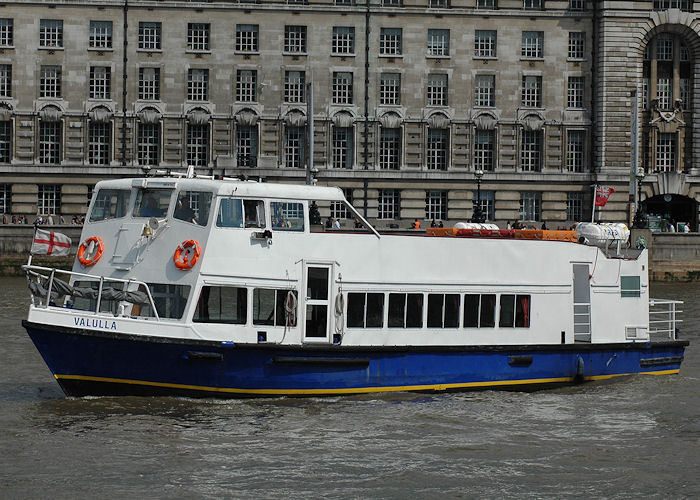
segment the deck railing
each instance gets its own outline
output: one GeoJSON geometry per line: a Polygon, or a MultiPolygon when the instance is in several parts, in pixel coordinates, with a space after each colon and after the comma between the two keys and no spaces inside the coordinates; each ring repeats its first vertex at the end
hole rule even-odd
{"type": "MultiPolygon", "coordinates": [[[[56,286],[56,282],[58,281],[57,274],[64,275],[71,277],[83,278],[89,281],[98,283],[95,300],[95,307],[87,310],[96,315],[107,312],[100,310],[105,282],[106,280],[109,284],[118,283],[123,285],[122,291],[128,291],[131,285],[135,285],[146,293],[153,316],[156,320],[160,320],[150,289],[146,283],[141,281],[130,279],[126,280],[112,277],[105,279],[105,277],[70,271],[28,264],[21,267],[27,274],[28,281],[34,280],[43,288],[42,281],[46,283],[45,288],[45,298],[42,291],[40,296],[32,293],[32,305],[39,307],[45,307],[56,305],[51,298],[52,293],[56,293],[58,297],[71,296],[73,294],[65,289],[65,283],[61,286],[56,286]]],[[[72,307],[72,305],[68,305],[65,307],[72,307]]],[[[128,302],[127,298],[124,302],[128,302]]]]}
{"type": "Polygon", "coordinates": [[[682,301],[665,299],[655,299],[651,298],[649,302],[649,335],[650,339],[655,339],[667,338],[671,340],[676,340],[678,332],[678,324],[683,321],[677,317],[683,311],[677,308],[683,303],[682,301]]]}

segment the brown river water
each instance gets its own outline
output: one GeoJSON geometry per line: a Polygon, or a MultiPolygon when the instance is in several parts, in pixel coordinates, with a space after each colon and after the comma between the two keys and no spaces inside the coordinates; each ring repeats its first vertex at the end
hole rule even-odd
{"type": "Polygon", "coordinates": [[[329,398],[238,400],[231,401],[133,397],[66,399],[21,326],[30,300],[24,278],[0,279],[0,330],[3,340],[0,352],[0,498],[271,498],[563,498],[700,498],[700,284],[653,285],[652,296],[685,300],[681,337],[691,341],[679,376],[639,376],[560,389],[532,392],[482,392],[439,394],[400,394],[329,398]]]}

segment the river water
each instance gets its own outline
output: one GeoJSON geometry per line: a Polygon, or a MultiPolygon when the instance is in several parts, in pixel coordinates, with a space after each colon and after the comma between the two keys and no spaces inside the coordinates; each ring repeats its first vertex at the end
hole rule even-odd
{"type": "Polygon", "coordinates": [[[0,353],[0,498],[285,498],[527,498],[558,497],[621,498],[696,498],[700,496],[700,313],[699,284],[653,285],[652,297],[685,299],[682,336],[691,341],[679,376],[640,376],[533,393],[492,391],[433,395],[403,393],[383,396],[218,401],[175,398],[65,398],[20,324],[30,298],[23,278],[1,278],[0,329],[4,339],[0,353]]]}

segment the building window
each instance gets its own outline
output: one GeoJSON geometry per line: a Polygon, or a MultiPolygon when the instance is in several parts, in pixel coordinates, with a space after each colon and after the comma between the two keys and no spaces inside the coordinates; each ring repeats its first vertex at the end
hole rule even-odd
{"type": "Polygon", "coordinates": [[[40,38],[39,43],[40,47],[55,48],[63,47],[63,20],[44,19],[40,19],[40,38]]]}
{"type": "Polygon", "coordinates": [[[40,75],[40,97],[49,98],[61,98],[61,83],[62,71],[60,66],[41,66],[40,75]]]}
{"type": "Polygon", "coordinates": [[[585,0],[569,0],[569,10],[574,11],[583,11],[585,7],[585,0]]]}
{"type": "Polygon", "coordinates": [[[495,197],[494,192],[492,191],[481,190],[480,195],[479,195],[478,191],[473,191],[473,205],[477,205],[481,207],[482,212],[487,220],[495,220],[495,205],[494,201],[495,197]]]}
{"type": "Polygon", "coordinates": [[[657,83],[657,96],[656,96],[659,109],[668,110],[672,108],[672,77],[664,75],[658,78],[657,83]]]}
{"type": "Polygon", "coordinates": [[[427,52],[429,56],[449,56],[450,35],[450,31],[442,29],[428,29],[427,52]]]}
{"type": "Polygon", "coordinates": [[[574,192],[567,193],[566,209],[566,213],[567,221],[583,221],[583,197],[582,193],[574,192]]]}
{"type": "Polygon", "coordinates": [[[648,109],[649,105],[649,78],[643,78],[641,88],[641,103],[643,109],[648,109]]]}
{"type": "Polygon", "coordinates": [[[484,57],[495,58],[497,53],[496,49],[497,47],[497,32],[494,30],[475,30],[475,44],[474,53],[475,57],[484,57]]]}
{"type": "MultiPolygon", "coordinates": [[[[347,207],[345,203],[336,201],[332,201],[330,207],[330,216],[335,219],[350,219],[352,215],[351,211],[347,207]]],[[[349,204],[352,204],[353,196],[353,188],[343,188],[342,190],[345,198],[349,204]]]]}
{"type": "Polygon", "coordinates": [[[285,27],[284,52],[293,53],[305,53],[306,51],[307,26],[293,26],[287,25],[285,27]]]}
{"type": "Polygon", "coordinates": [[[188,23],[187,42],[187,50],[194,51],[210,51],[210,23],[188,23]]]}
{"type": "Polygon", "coordinates": [[[61,213],[61,189],[60,185],[48,184],[40,184],[38,187],[37,210],[39,215],[52,215],[61,213]]]}
{"type": "Polygon", "coordinates": [[[236,165],[239,167],[256,167],[258,150],[257,143],[257,125],[238,125],[236,131],[236,165]]]}
{"type": "Polygon", "coordinates": [[[354,54],[355,27],[333,27],[332,38],[332,54],[354,54]]]}
{"type": "Polygon", "coordinates": [[[525,221],[537,221],[541,219],[541,193],[537,192],[522,192],[520,199],[520,220],[525,221]]]}
{"type": "Polygon", "coordinates": [[[333,72],[332,91],[332,96],[333,104],[352,104],[353,100],[353,74],[349,72],[333,72]]]}
{"type": "Polygon", "coordinates": [[[91,66],[90,69],[89,96],[90,99],[111,99],[111,68],[100,66],[91,66]]]}
{"type": "Polygon", "coordinates": [[[449,8],[450,4],[449,0],[430,0],[428,5],[432,8],[449,8]]]}
{"type": "Polygon", "coordinates": [[[682,102],[682,106],[684,110],[690,109],[690,102],[691,82],[690,78],[680,78],[680,98],[682,102]]]}
{"type": "Polygon", "coordinates": [[[332,136],[332,168],[353,168],[353,127],[338,127],[334,126],[332,136]]]}
{"type": "Polygon", "coordinates": [[[522,106],[527,107],[534,107],[538,108],[541,107],[542,91],[542,76],[522,76],[522,106]]]}
{"type": "Polygon", "coordinates": [[[380,105],[400,105],[401,101],[401,75],[398,73],[382,73],[380,79],[380,105]]]}
{"type": "Polygon", "coordinates": [[[429,128],[427,136],[426,161],[427,170],[447,170],[448,166],[448,152],[449,148],[448,143],[448,129],[443,129],[429,128]]]}
{"type": "Polygon", "coordinates": [[[475,170],[494,171],[495,130],[485,130],[477,129],[475,134],[474,145],[474,166],[475,170]]]}
{"type": "Polygon", "coordinates": [[[41,120],[39,127],[39,163],[44,164],[58,164],[60,160],[61,130],[61,121],[47,121],[41,120]]]}
{"type": "Polygon", "coordinates": [[[0,64],[0,97],[4,97],[7,98],[12,97],[12,65],[8,64],[0,64]]]}
{"type": "Polygon", "coordinates": [[[656,56],[657,60],[662,61],[673,61],[673,37],[669,35],[659,35],[657,38],[657,52],[656,56]]]}
{"type": "Polygon", "coordinates": [[[160,150],[160,124],[156,123],[139,123],[138,130],[138,164],[143,166],[146,165],[151,166],[159,164],[160,150]]]}
{"type": "Polygon", "coordinates": [[[139,70],[139,83],[138,96],[139,100],[160,100],[160,68],[142,67],[139,70]]]}
{"type": "Polygon", "coordinates": [[[534,9],[539,10],[543,9],[544,0],[523,0],[523,8],[526,9],[534,9]]]}
{"type": "Polygon", "coordinates": [[[568,78],[567,101],[567,106],[570,108],[577,108],[579,109],[584,107],[584,76],[572,76],[568,78]]]}
{"type": "Polygon", "coordinates": [[[11,184],[0,184],[0,214],[11,214],[11,184]]]}
{"type": "Polygon", "coordinates": [[[496,9],[498,6],[498,0],[478,0],[477,3],[477,8],[496,9]]]}
{"type": "Polygon", "coordinates": [[[188,77],[187,98],[191,101],[208,101],[208,93],[209,69],[188,69],[188,77]]]}
{"type": "Polygon", "coordinates": [[[537,130],[531,131],[527,130],[523,130],[521,148],[521,167],[522,171],[537,172],[541,171],[542,147],[542,132],[537,130]]]}
{"type": "Polygon", "coordinates": [[[287,103],[301,103],[305,102],[305,72],[301,71],[285,71],[284,101],[287,103]]]}
{"type": "Polygon", "coordinates": [[[400,128],[386,128],[382,127],[380,133],[379,163],[380,169],[395,170],[399,170],[400,166],[401,152],[401,139],[400,128]]]}
{"type": "Polygon", "coordinates": [[[108,165],[110,161],[111,128],[110,123],[106,123],[90,122],[88,129],[88,162],[92,165],[108,165]]]}
{"type": "Polygon", "coordinates": [[[12,156],[12,121],[8,120],[3,120],[5,121],[0,121],[0,163],[10,163],[12,156]]]}
{"type": "Polygon", "coordinates": [[[677,141],[675,133],[663,133],[659,132],[657,137],[656,152],[656,170],[662,172],[672,172],[676,170],[676,145],[677,141]]]}
{"type": "Polygon", "coordinates": [[[112,21],[90,21],[89,48],[106,49],[112,49],[112,21]]]}
{"type": "Polygon", "coordinates": [[[585,131],[581,130],[568,130],[567,133],[566,154],[567,170],[570,172],[583,172],[584,168],[584,147],[585,131]]]}
{"type": "Polygon", "coordinates": [[[691,0],[654,0],[653,9],[656,10],[679,9],[686,11],[691,11],[691,0]]]}
{"type": "Polygon", "coordinates": [[[236,27],[236,35],[235,50],[238,52],[258,52],[259,48],[259,29],[258,25],[238,24],[236,27]]]}
{"type": "Polygon", "coordinates": [[[474,96],[475,96],[474,105],[480,107],[495,107],[495,75],[475,75],[474,96]]]}
{"type": "Polygon", "coordinates": [[[335,5],[339,5],[348,6],[354,5],[354,0],[335,0],[335,5]]]}
{"type": "Polygon", "coordinates": [[[306,128],[302,126],[287,126],[284,149],[284,155],[285,167],[290,168],[303,168],[305,165],[305,158],[304,153],[306,142],[306,128]]]}
{"type": "Polygon", "coordinates": [[[569,32],[568,47],[568,58],[573,59],[581,60],[585,58],[585,42],[586,36],[585,32],[569,32]]]}
{"type": "Polygon", "coordinates": [[[379,54],[387,56],[397,56],[402,54],[402,28],[381,28],[380,33],[379,54]]]}
{"type": "Polygon", "coordinates": [[[241,102],[253,102],[257,101],[257,95],[256,91],[257,87],[257,70],[237,70],[236,75],[236,101],[241,102]]]}
{"type": "Polygon", "coordinates": [[[139,22],[139,31],[138,48],[142,50],[161,50],[161,22],[139,22]]]}
{"type": "Polygon", "coordinates": [[[13,19],[4,18],[0,18],[0,46],[5,47],[9,47],[13,46],[13,19]]]}
{"type": "Polygon", "coordinates": [[[186,158],[187,164],[197,167],[206,167],[208,162],[209,136],[209,124],[204,124],[198,125],[189,123],[187,127],[186,158]]]}
{"type": "Polygon", "coordinates": [[[447,220],[447,212],[448,204],[447,191],[443,190],[426,190],[425,205],[425,216],[426,220],[439,220],[437,221],[447,220]]]}
{"type": "Polygon", "coordinates": [[[540,31],[522,31],[522,39],[521,56],[524,58],[534,58],[541,59],[543,56],[543,43],[544,33],[540,31]]]}
{"type": "Polygon", "coordinates": [[[448,102],[448,75],[444,74],[428,74],[427,95],[427,106],[447,106],[448,102]]]}
{"type": "Polygon", "coordinates": [[[396,219],[400,218],[400,191],[396,189],[379,189],[378,198],[378,219],[396,219]]]}

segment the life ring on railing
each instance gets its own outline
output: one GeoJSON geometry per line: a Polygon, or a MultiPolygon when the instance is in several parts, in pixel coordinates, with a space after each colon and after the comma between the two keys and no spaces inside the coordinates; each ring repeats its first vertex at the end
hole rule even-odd
{"type": "Polygon", "coordinates": [[[101,258],[104,252],[104,244],[102,239],[93,235],[80,244],[77,255],[77,258],[83,267],[89,267],[95,265],[101,258]]]}
{"type": "Polygon", "coordinates": [[[177,268],[183,270],[188,270],[193,268],[201,254],[201,248],[199,244],[196,240],[185,240],[176,249],[173,258],[174,263],[177,268]]]}

